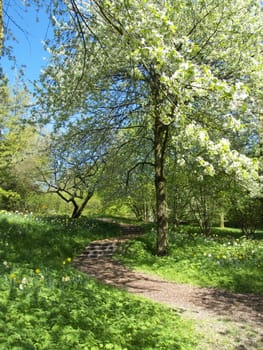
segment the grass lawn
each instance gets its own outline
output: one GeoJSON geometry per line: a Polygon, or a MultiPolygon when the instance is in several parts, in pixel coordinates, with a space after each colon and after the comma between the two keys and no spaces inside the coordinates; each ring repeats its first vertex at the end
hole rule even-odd
{"type": "Polygon", "coordinates": [[[191,323],[183,321],[176,312],[169,309],[130,295],[114,288],[100,284],[71,267],[71,260],[82,251],[89,241],[118,235],[120,229],[116,224],[87,219],[71,220],[64,218],[44,218],[1,212],[0,217],[0,350],[97,350],[101,349],[126,350],[135,349],[191,350],[196,349],[193,329],[191,323]]]}
{"type": "Polygon", "coordinates": [[[125,255],[120,257],[124,263],[137,270],[158,275],[168,280],[205,287],[216,287],[242,293],[252,293],[263,294],[263,236],[262,232],[258,232],[255,239],[248,239],[242,236],[239,230],[233,229],[214,229],[212,237],[206,237],[200,234],[196,228],[183,228],[176,231],[172,231],[170,235],[170,252],[168,257],[158,257],[154,255],[156,241],[155,237],[156,235],[155,230],[148,227],[144,236],[132,242],[130,242],[125,255]]]}

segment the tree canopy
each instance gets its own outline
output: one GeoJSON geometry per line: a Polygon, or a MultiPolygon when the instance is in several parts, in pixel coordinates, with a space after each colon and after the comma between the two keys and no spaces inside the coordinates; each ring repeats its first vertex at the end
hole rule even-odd
{"type": "Polygon", "coordinates": [[[162,255],[167,253],[168,241],[166,186],[167,149],[174,148],[179,162],[188,161],[190,155],[206,175],[213,176],[219,169],[244,181],[247,187],[257,192],[254,181],[257,176],[256,162],[232,149],[228,136],[236,132],[245,118],[257,118],[258,93],[262,88],[262,11],[258,1],[245,0],[241,1],[228,0],[222,1],[141,1],[134,0],[106,1],[71,1],[60,8],[60,12],[54,17],[55,41],[47,44],[51,54],[51,63],[42,77],[42,86],[40,90],[40,102],[45,111],[50,114],[57,124],[74,128],[73,117],[85,126],[85,116],[92,116],[96,127],[102,124],[117,141],[118,130],[132,127],[135,131],[132,137],[126,132],[127,143],[142,138],[151,145],[145,149],[136,149],[138,162],[152,163],[154,168],[157,212],[158,238],[157,253],[162,255]]]}

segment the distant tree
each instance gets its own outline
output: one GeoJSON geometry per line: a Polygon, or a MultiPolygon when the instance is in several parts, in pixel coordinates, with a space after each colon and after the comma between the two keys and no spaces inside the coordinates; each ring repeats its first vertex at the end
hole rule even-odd
{"type": "MultiPolygon", "coordinates": [[[[105,140],[103,132],[95,131],[87,133],[75,125],[75,130],[71,129],[58,131],[51,137],[49,147],[49,166],[43,169],[39,169],[42,173],[42,178],[47,187],[47,191],[51,193],[55,193],[63,200],[73,206],[71,218],[77,218],[81,215],[87,204],[92,197],[95,191],[105,165],[107,154],[107,149],[106,144],[111,140],[105,140]]],[[[92,129],[92,124],[89,125],[92,129]]]]}
{"type": "Polygon", "coordinates": [[[116,131],[111,144],[107,151],[108,155],[107,163],[97,188],[102,196],[103,200],[110,205],[114,205],[114,203],[121,203],[130,209],[137,219],[147,221],[155,217],[153,174],[154,165],[151,154],[153,145],[151,141],[147,140],[144,129],[140,127],[139,130],[132,128],[128,130],[122,130],[116,131]],[[143,156],[138,150],[143,149],[145,153],[143,156]]]}
{"type": "Polygon", "coordinates": [[[3,7],[2,0],[0,0],[0,57],[2,56],[3,42],[3,7]]]}
{"type": "Polygon", "coordinates": [[[12,157],[13,152],[12,148],[12,144],[6,140],[6,135],[9,120],[11,116],[10,99],[10,94],[6,77],[4,76],[2,70],[0,73],[0,204],[2,208],[9,202],[15,201],[20,196],[9,185],[11,181],[10,176],[12,157]]]}
{"type": "Polygon", "coordinates": [[[138,220],[147,222],[150,221],[155,221],[155,204],[154,187],[152,181],[152,169],[147,172],[145,168],[138,167],[137,169],[127,168],[127,158],[126,162],[120,163],[120,158],[116,162],[116,158],[109,161],[105,169],[98,185],[98,190],[105,207],[106,208],[116,205],[118,207],[126,206],[129,210],[130,215],[133,214],[138,220]],[[110,187],[109,184],[109,178],[110,180],[110,187]]]}
{"type": "Polygon", "coordinates": [[[24,118],[27,112],[28,98],[28,94],[23,90],[16,90],[14,94],[8,86],[6,78],[2,75],[1,83],[0,87],[1,91],[0,98],[0,128],[1,132],[0,145],[0,187],[1,207],[5,209],[27,209],[27,204],[25,200],[28,192],[38,191],[38,175],[36,171],[36,166],[43,162],[43,158],[41,152],[41,137],[34,127],[29,125],[25,125],[24,118]]]}
{"type": "Polygon", "coordinates": [[[263,223],[263,106],[262,108],[259,115],[259,119],[257,125],[258,136],[257,140],[258,140],[256,151],[256,156],[258,157],[259,163],[260,186],[260,193],[258,197],[261,204],[261,220],[263,223]]]}

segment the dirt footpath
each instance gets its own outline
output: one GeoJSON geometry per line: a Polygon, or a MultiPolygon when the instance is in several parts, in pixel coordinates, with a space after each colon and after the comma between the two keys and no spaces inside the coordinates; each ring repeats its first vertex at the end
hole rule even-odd
{"type": "Polygon", "coordinates": [[[175,309],[180,313],[182,317],[196,321],[196,329],[200,334],[200,347],[196,350],[263,350],[263,296],[239,294],[212,288],[200,288],[187,285],[174,283],[165,281],[156,277],[132,271],[115,260],[111,258],[89,259],[85,256],[81,256],[75,260],[74,265],[79,270],[88,274],[102,282],[108,284],[127,290],[127,291],[166,305],[175,309]]]}

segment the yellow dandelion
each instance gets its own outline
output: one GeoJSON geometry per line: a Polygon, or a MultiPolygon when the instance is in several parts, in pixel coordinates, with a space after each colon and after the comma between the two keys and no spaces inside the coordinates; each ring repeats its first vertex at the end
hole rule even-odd
{"type": "Polygon", "coordinates": [[[16,274],[14,273],[13,272],[10,276],[11,279],[15,279],[16,278],[16,274]]]}
{"type": "Polygon", "coordinates": [[[72,260],[69,256],[67,259],[67,262],[71,262],[72,260]]]}
{"type": "Polygon", "coordinates": [[[39,268],[36,268],[35,271],[35,273],[39,274],[41,271],[39,268]]]}

